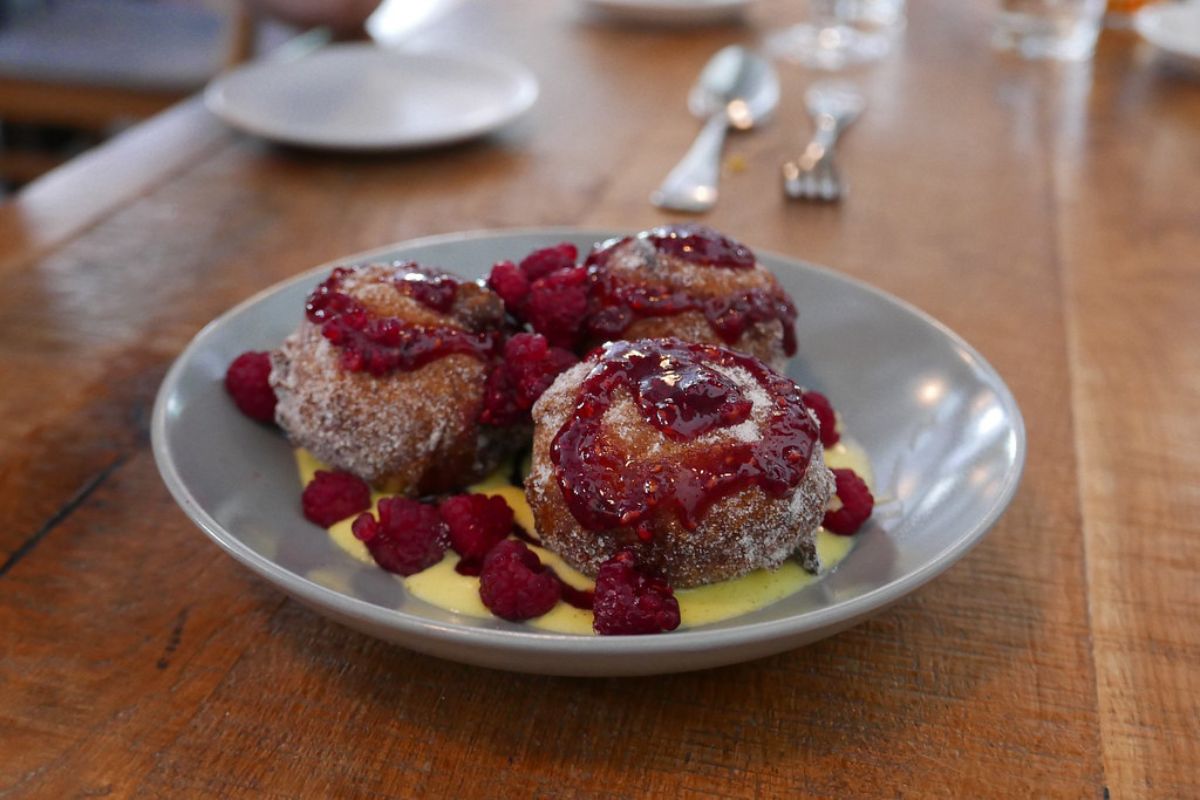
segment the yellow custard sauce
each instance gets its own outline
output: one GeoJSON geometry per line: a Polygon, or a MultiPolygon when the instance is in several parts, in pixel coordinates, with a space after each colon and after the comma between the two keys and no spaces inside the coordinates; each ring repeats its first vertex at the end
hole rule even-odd
{"type": "MultiPolygon", "coordinates": [[[[738,578],[706,586],[676,590],[681,616],[680,628],[701,626],[749,613],[780,600],[821,579],[808,573],[796,562],[790,559],[775,570],[760,569],[738,578]]],[[[450,550],[441,562],[415,575],[400,579],[412,597],[466,617],[493,618],[479,597],[479,578],[461,575],[454,569],[460,558],[450,550]]],[[[513,510],[516,522],[536,539],[532,514],[522,489],[509,482],[510,469],[504,468],[478,483],[468,487],[467,491],[503,497],[513,510]]],[[[561,602],[549,613],[524,623],[545,631],[592,636],[592,613],[561,602]]],[[[850,468],[873,487],[873,474],[864,449],[843,437],[840,443],[824,452],[826,464],[831,468],[850,468]]],[[[817,532],[817,551],[826,570],[834,568],[852,550],[855,538],[835,535],[822,528],[817,532]]],[[[350,517],[328,528],[333,541],[352,557],[366,564],[375,564],[365,545],[353,536],[350,517]]],[[[594,586],[591,579],[567,565],[559,556],[541,547],[529,545],[543,563],[551,567],[563,581],[576,588],[589,590],[594,586]]],[[[302,487],[308,484],[317,470],[328,468],[306,451],[298,448],[295,453],[302,487]]],[[[374,504],[387,495],[373,493],[374,504]]]]}

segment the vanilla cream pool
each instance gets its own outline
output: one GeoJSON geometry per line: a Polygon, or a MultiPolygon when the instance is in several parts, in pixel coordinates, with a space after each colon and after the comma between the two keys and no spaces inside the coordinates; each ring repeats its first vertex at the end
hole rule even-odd
{"type": "MultiPolygon", "coordinates": [[[[705,625],[753,612],[788,596],[821,579],[807,572],[792,559],[774,570],[760,569],[738,578],[704,586],[675,591],[681,613],[681,629],[705,625]]],[[[454,569],[460,557],[450,550],[440,563],[409,577],[397,577],[411,596],[454,613],[479,618],[494,618],[479,597],[479,577],[461,575],[454,569]]],[[[513,510],[515,520],[532,538],[538,538],[523,489],[509,482],[510,469],[504,467],[486,479],[469,487],[466,491],[503,497],[513,510]]],[[[592,636],[592,613],[561,602],[547,614],[524,623],[543,631],[592,636]]],[[[824,451],[827,467],[853,469],[870,487],[874,484],[872,470],[864,449],[844,437],[840,443],[824,451]]],[[[821,528],[817,534],[817,549],[822,564],[830,571],[853,549],[854,537],[839,536],[821,528]]],[[[365,545],[352,535],[352,517],[331,526],[328,533],[339,548],[358,561],[375,565],[365,545]]],[[[529,545],[544,564],[551,566],[561,579],[578,590],[593,589],[593,580],[567,565],[556,554],[535,545],[529,545]]],[[[329,469],[304,449],[294,451],[302,487],[308,484],[317,470],[329,469]]],[[[373,494],[374,504],[386,495],[373,494]]]]}

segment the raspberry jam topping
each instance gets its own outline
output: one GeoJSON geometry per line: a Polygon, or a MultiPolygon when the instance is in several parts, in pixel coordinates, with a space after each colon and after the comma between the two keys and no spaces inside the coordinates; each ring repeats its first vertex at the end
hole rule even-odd
{"type": "Polygon", "coordinates": [[[637,381],[636,395],[647,418],[668,437],[681,441],[688,441],[718,428],[737,424],[749,418],[753,404],[742,395],[729,377],[697,363],[660,364],[649,370],[636,370],[631,377],[637,381]]]}
{"type": "Polygon", "coordinates": [[[713,502],[753,485],[773,497],[783,497],[803,480],[819,433],[802,400],[802,391],[790,380],[775,373],[758,360],[717,346],[662,339],[609,343],[591,357],[596,361],[580,387],[574,413],[558,432],[551,445],[551,459],[568,508],[584,529],[597,531],[629,526],[649,535],[649,517],[656,508],[672,509],[686,529],[694,529],[713,502]],[[619,390],[626,390],[646,421],[674,441],[688,441],[715,430],[735,425],[750,418],[753,405],[743,388],[714,366],[742,369],[765,391],[771,406],[766,420],[760,425],[761,439],[748,442],[735,438],[671,460],[640,459],[633,462],[609,442],[601,423],[619,390]]]}
{"type": "MultiPolygon", "coordinates": [[[[321,327],[321,334],[341,351],[341,366],[352,372],[364,371],[379,377],[394,371],[412,371],[446,355],[463,354],[486,360],[495,348],[495,337],[490,333],[475,334],[453,327],[416,324],[398,318],[373,316],[361,302],[341,291],[343,281],[354,269],[339,266],[310,294],[306,306],[307,319],[321,327]]],[[[396,287],[428,307],[444,314],[453,304],[458,282],[452,278],[441,276],[410,264],[397,266],[396,287]]]]}
{"type": "MultiPolygon", "coordinates": [[[[781,289],[752,288],[738,294],[708,298],[698,297],[682,289],[633,282],[619,277],[608,267],[613,251],[632,240],[627,238],[605,243],[591,253],[585,263],[589,270],[591,304],[585,326],[590,334],[599,339],[619,339],[629,326],[639,318],[671,316],[690,311],[702,313],[713,330],[727,344],[734,345],[749,327],[760,322],[779,321],[783,329],[785,354],[790,356],[796,352],[795,322],[797,313],[792,300],[781,289]]],[[[749,249],[703,226],[680,225],[653,229],[636,236],[652,243],[657,251],[701,265],[743,269],[755,267],[755,257],[749,249]]]]}
{"type": "Polygon", "coordinates": [[[415,299],[427,307],[442,314],[449,313],[457,296],[457,292],[461,282],[452,276],[420,265],[415,262],[408,261],[395,264],[397,274],[394,282],[398,291],[415,299]]]}
{"type": "MultiPolygon", "coordinates": [[[[697,265],[736,269],[753,269],[756,261],[754,254],[748,247],[721,234],[708,226],[692,223],[660,226],[640,233],[635,237],[651,243],[657,251],[697,265]]],[[[608,253],[619,244],[629,241],[628,237],[603,243],[589,256],[588,264],[606,262],[608,253]]]]}

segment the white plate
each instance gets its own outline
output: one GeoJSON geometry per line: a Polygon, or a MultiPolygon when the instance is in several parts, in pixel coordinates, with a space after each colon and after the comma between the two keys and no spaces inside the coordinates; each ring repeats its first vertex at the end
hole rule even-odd
{"type": "Polygon", "coordinates": [[[297,61],[257,61],[221,76],[210,84],[205,94],[207,106],[230,125],[256,135],[294,145],[353,150],[417,148],[457,142],[490,132],[516,119],[533,105],[538,95],[537,79],[525,67],[502,57],[474,52],[405,52],[367,44],[331,45],[297,61]]]}
{"type": "Polygon", "coordinates": [[[1187,62],[1193,66],[1200,67],[1200,2],[1162,2],[1149,5],[1139,10],[1134,17],[1134,27],[1141,36],[1165,53],[1187,62]]]}
{"type": "MultiPolygon", "coordinates": [[[[824,390],[873,462],[877,495],[887,501],[858,535],[854,551],[831,574],[781,601],[746,615],[710,625],[653,636],[590,637],[552,633],[499,620],[465,617],[408,596],[400,579],[342,552],[324,531],[302,518],[293,452],[280,432],[242,416],[221,385],[226,366],[242,351],[274,348],[302,319],[305,297],[332,265],[281,283],[225,313],[199,333],[170,370],[158,394],[152,425],[153,450],[165,482],[182,508],[217,544],[264,579],[323,614],[356,629],[421,652],[473,664],[529,672],[571,675],[639,675],[703,669],[778,653],[836,633],[908,594],[962,557],[996,521],[1015,493],[1024,461],[1025,437],[1020,411],[1002,379],[968,344],[936,321],[890,295],[833,272],[761,251],[759,257],[798,302],[800,351],[788,370],[800,383],[824,390]]],[[[536,248],[570,240],[583,250],[614,232],[567,229],[458,234],[403,243],[341,261],[411,259],[479,278],[496,260],[520,258],[536,248]]]]}
{"type": "Polygon", "coordinates": [[[634,22],[642,22],[666,25],[683,25],[719,22],[735,19],[745,12],[753,0],[579,0],[584,7],[606,17],[634,22]]]}

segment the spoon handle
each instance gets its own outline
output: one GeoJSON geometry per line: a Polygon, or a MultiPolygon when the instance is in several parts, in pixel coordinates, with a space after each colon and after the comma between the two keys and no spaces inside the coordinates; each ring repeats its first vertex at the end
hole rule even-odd
{"type": "Polygon", "coordinates": [[[651,196],[651,203],[660,208],[684,212],[698,213],[710,210],[717,201],[721,154],[728,125],[726,115],[723,111],[711,116],[699,133],[688,151],[651,196]]]}

